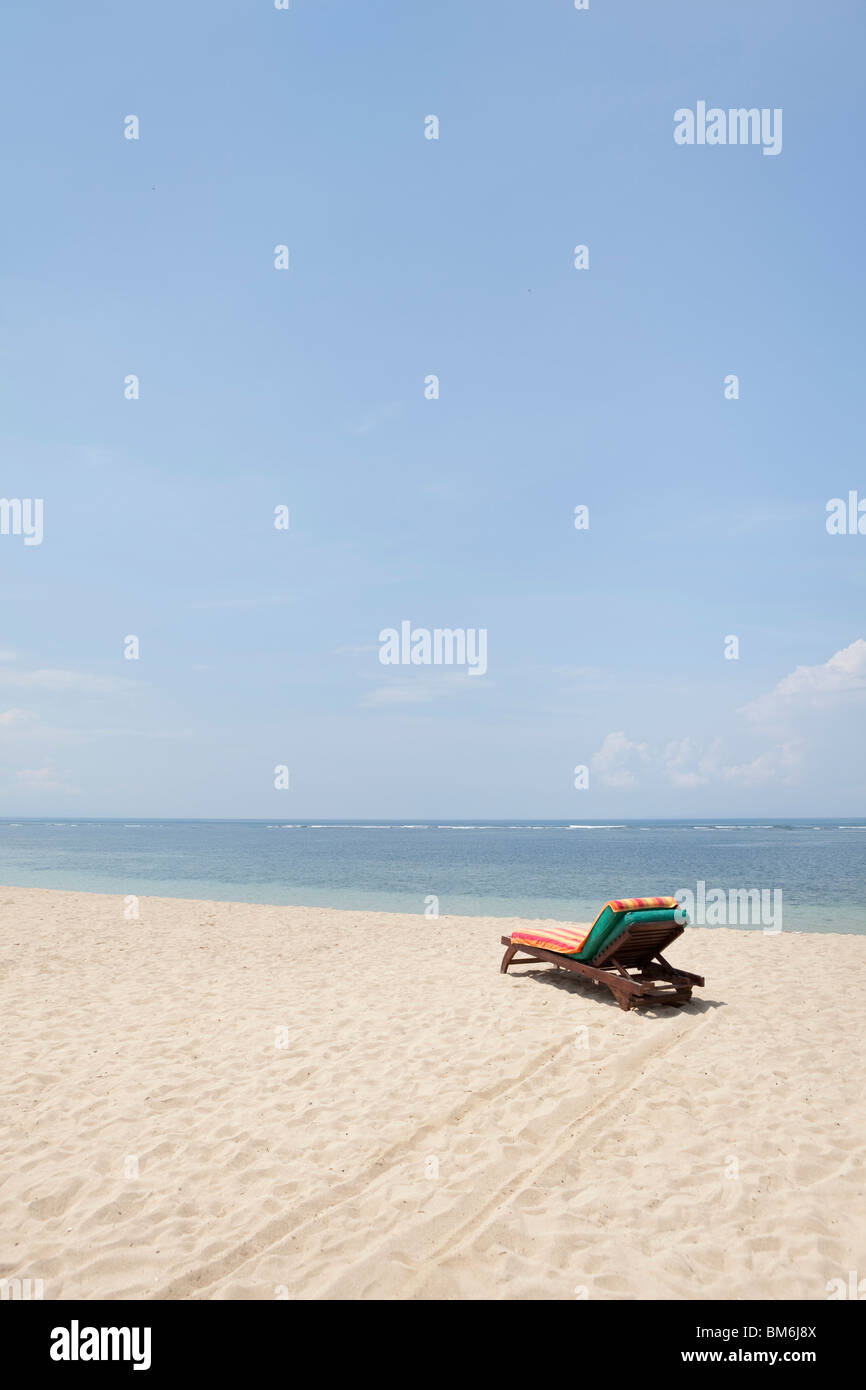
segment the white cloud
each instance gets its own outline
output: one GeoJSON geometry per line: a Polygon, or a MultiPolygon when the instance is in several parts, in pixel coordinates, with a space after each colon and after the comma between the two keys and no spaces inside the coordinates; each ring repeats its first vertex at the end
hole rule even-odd
{"type": "Polygon", "coordinates": [[[349,432],[356,435],[362,435],[370,432],[382,424],[394,418],[400,414],[401,407],[399,402],[391,402],[372,410],[355,425],[347,427],[349,432]]]}
{"type": "Polygon", "coordinates": [[[591,768],[603,785],[619,788],[636,787],[639,783],[639,773],[647,768],[653,758],[648,744],[631,741],[622,730],[607,735],[601,747],[591,760],[591,768]]]}
{"type": "MultiPolygon", "coordinates": [[[[553,674],[562,680],[564,688],[571,694],[585,695],[590,693],[609,692],[620,688],[621,678],[618,672],[591,666],[553,667],[553,674]]],[[[546,670],[542,670],[542,678],[547,679],[548,674],[546,670]]]]}
{"type": "Polygon", "coordinates": [[[461,694],[487,683],[473,678],[466,672],[443,672],[438,675],[420,675],[415,679],[383,683],[361,700],[361,708],[400,705],[425,704],[453,695],[461,694]]]}
{"type": "Polygon", "coordinates": [[[705,786],[715,782],[725,782],[751,787],[773,781],[783,785],[792,783],[800,762],[800,746],[793,740],[775,745],[749,761],[736,763],[718,738],[706,742],[690,737],[661,744],[638,743],[620,731],[608,735],[591,761],[592,774],[603,786],[622,789],[639,787],[642,780],[684,789],[705,786]]]}
{"type": "Polygon", "coordinates": [[[719,774],[721,755],[719,739],[714,740],[705,747],[692,737],[686,738],[668,743],[661,752],[661,763],[664,776],[672,785],[684,788],[705,785],[719,774]]]}
{"type": "Polygon", "coordinates": [[[791,716],[803,710],[822,708],[849,698],[858,698],[866,695],[866,640],[861,638],[832,655],[825,663],[813,666],[800,666],[782,679],[772,691],[748,703],[740,710],[750,720],[763,722],[791,716]]]}
{"type": "Polygon", "coordinates": [[[294,602],[294,597],[289,594],[279,594],[254,597],[232,597],[219,599],[192,601],[189,606],[196,610],[243,610],[264,607],[284,606],[294,602]]]}
{"type": "Polygon", "coordinates": [[[66,781],[67,774],[59,771],[49,763],[39,768],[18,770],[15,775],[18,781],[25,789],[41,791],[58,791],[68,793],[77,790],[66,781]]]}
{"type": "Polygon", "coordinates": [[[725,780],[745,786],[756,786],[773,782],[783,785],[793,785],[801,762],[801,747],[794,740],[776,745],[749,762],[723,768],[720,773],[725,780]]]}
{"type": "Polygon", "coordinates": [[[0,712],[0,726],[4,727],[8,727],[37,720],[38,716],[33,711],[16,708],[12,708],[4,712],[0,712]]]}
{"type": "Polygon", "coordinates": [[[31,671],[0,670],[0,686],[37,689],[53,692],[111,693],[135,687],[135,683],[124,678],[112,676],[101,676],[64,669],[43,669],[31,671]]]}
{"type": "MultiPolygon", "coordinates": [[[[700,739],[688,736],[659,745],[633,740],[623,731],[609,733],[590,762],[593,773],[601,785],[614,788],[634,788],[643,780],[685,789],[723,782],[746,788],[770,784],[789,787],[797,782],[808,749],[812,750],[819,733],[805,718],[813,710],[841,712],[843,707],[866,697],[866,640],[858,639],[819,665],[799,667],[779,681],[773,690],[747,704],[738,712],[754,725],[772,724],[778,733],[771,745],[746,758],[737,747],[741,736],[735,730],[728,738],[700,739]]],[[[834,730],[838,721],[825,718],[821,721],[823,732],[834,730]]]]}

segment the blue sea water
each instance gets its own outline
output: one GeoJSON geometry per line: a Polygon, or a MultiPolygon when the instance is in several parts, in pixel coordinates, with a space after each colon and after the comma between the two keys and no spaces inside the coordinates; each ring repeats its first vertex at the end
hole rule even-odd
{"type": "Polygon", "coordinates": [[[512,916],[590,921],[608,898],[676,893],[703,883],[706,890],[781,890],[784,930],[866,933],[866,819],[784,821],[622,821],[615,824],[552,822],[352,822],[40,820],[0,821],[0,882],[9,885],[110,893],[422,913],[435,895],[440,914],[512,916]]]}

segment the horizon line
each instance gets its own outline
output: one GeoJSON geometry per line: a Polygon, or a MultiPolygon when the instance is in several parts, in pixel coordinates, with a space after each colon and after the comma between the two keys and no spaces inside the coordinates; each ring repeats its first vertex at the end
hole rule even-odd
{"type": "MultiPolygon", "coordinates": [[[[149,816],[130,813],[126,815],[86,815],[73,816],[51,815],[0,815],[0,823],[36,823],[127,822],[132,821],[155,822],[231,824],[257,824],[276,823],[276,817],[248,816],[234,817],[175,816],[171,815],[149,816]]],[[[758,816],[703,816],[698,814],[683,816],[620,816],[618,821],[623,823],[685,821],[746,824],[774,819],[779,823],[801,820],[827,821],[845,819],[843,813],[831,815],[796,815],[778,816],[771,811],[758,816]]],[[[517,822],[530,823],[534,821],[573,826],[598,825],[604,828],[617,828],[609,819],[590,819],[584,822],[570,822],[564,817],[535,816],[483,817],[463,817],[463,824],[494,824],[509,825],[517,822]]],[[[316,824],[415,825],[432,825],[443,822],[443,816],[401,817],[386,818],[346,817],[317,817],[316,824]]],[[[300,826],[313,824],[313,817],[300,817],[280,824],[300,826]]],[[[847,814],[847,820],[866,820],[866,816],[847,814]]]]}

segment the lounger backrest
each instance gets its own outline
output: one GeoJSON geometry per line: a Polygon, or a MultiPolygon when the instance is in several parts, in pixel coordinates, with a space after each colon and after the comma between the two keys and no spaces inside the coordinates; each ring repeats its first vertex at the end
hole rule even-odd
{"type": "Polygon", "coordinates": [[[640,914],[641,920],[630,923],[624,920],[619,931],[611,934],[593,959],[593,965],[605,965],[614,959],[621,965],[640,965],[652,961],[659,951],[666,950],[670,944],[682,934],[687,923],[677,920],[677,916],[673,912],[657,915],[656,920],[646,920],[654,914],[640,914]]]}
{"type": "Polygon", "coordinates": [[[592,926],[580,951],[572,953],[572,958],[583,962],[592,960],[630,925],[641,921],[675,921],[674,913],[678,908],[677,898],[663,897],[612,900],[604,906],[592,926]]]}

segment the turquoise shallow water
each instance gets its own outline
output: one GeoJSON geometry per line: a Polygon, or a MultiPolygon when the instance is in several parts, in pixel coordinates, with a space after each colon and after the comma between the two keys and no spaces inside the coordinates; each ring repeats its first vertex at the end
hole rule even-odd
{"type": "MultiPolygon", "coordinates": [[[[720,889],[730,905],[730,891],[765,890],[767,910],[780,892],[783,930],[866,933],[866,819],[766,821],[623,821],[613,824],[532,821],[510,822],[279,823],[271,821],[0,821],[0,882],[11,885],[98,892],[423,913],[435,895],[440,914],[540,917],[577,921],[592,919],[606,898],[703,890],[709,900],[720,889]]],[[[768,925],[753,908],[733,919],[727,906],[728,925],[768,925]]]]}

